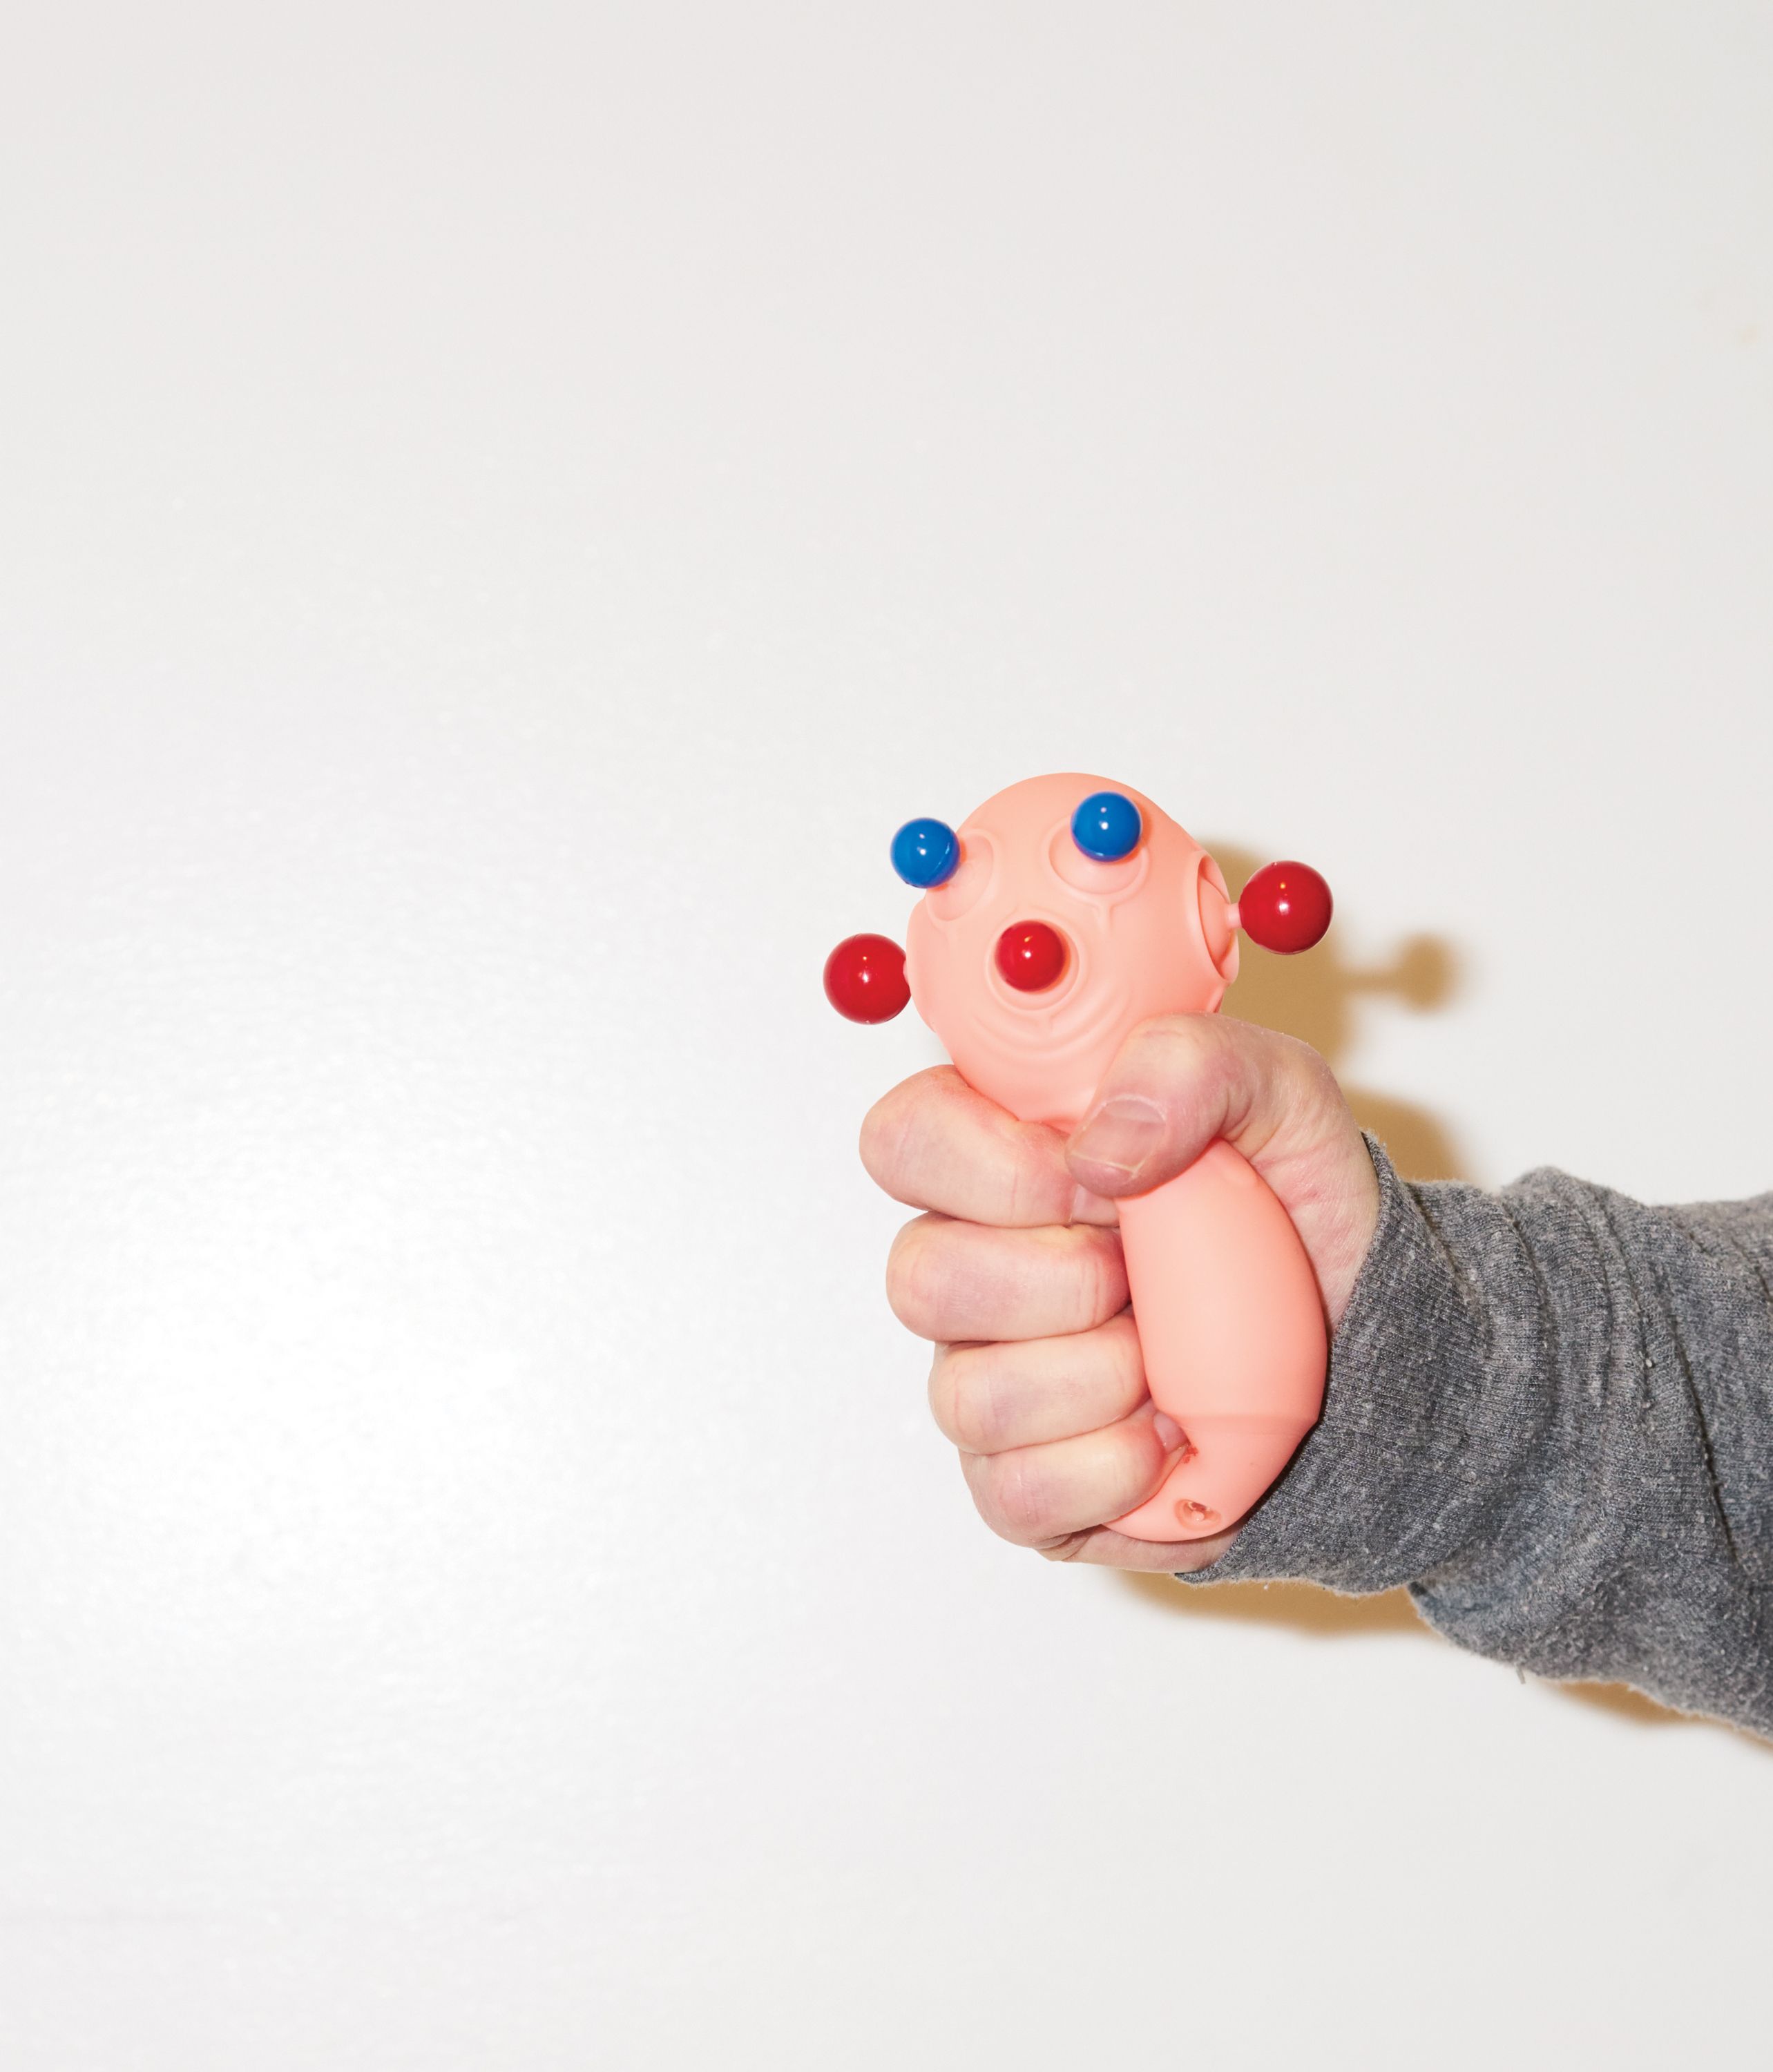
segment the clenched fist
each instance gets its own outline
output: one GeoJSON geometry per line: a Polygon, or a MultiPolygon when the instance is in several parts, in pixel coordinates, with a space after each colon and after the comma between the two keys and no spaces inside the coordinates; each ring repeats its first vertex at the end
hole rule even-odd
{"type": "Polygon", "coordinates": [[[1360,1131],[1327,1064],[1295,1038],[1217,1015],[1184,1015],[1150,1021],[1129,1035],[1074,1136],[1018,1120],[976,1092],[948,1066],[917,1074],[879,1101],[864,1120],[860,1150],[868,1172],[892,1198],[924,1211],[898,1234],[888,1262],[888,1300],[907,1328],[936,1343],[929,1392],[935,1421],[956,1447],[976,1506],[994,1531],[1051,1557],[1166,1572],[1203,1568],[1217,1559],[1236,1533],[1166,1545],[1130,1540],[1109,1527],[1158,1489],[1185,1440],[1147,1395],[1121,1252],[1115,1200],[1161,1186],[1220,1137],[1248,1158],[1290,1214],[1312,1263],[1331,1330],[1339,1324],[1376,1225],[1378,1184],[1360,1131]]]}

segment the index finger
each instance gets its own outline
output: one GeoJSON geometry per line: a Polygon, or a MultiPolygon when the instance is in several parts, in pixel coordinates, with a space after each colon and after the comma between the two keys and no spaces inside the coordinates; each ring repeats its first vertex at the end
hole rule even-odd
{"type": "Polygon", "coordinates": [[[870,1111],[862,1124],[860,1147],[863,1164],[877,1184],[900,1202],[963,1220],[1009,1227],[1027,1227],[1080,1222],[1111,1225],[1117,1219],[1114,1203],[1077,1185],[1065,1164],[1063,1136],[1046,1124],[1023,1123],[973,1090],[951,1065],[916,1074],[887,1094],[870,1111]]]}

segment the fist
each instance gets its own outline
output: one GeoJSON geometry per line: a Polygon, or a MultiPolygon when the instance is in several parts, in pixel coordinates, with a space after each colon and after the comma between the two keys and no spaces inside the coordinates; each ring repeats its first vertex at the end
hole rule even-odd
{"type": "Polygon", "coordinates": [[[1143,1023],[1124,1043],[1076,1133],[1018,1121],[944,1066],[909,1079],[870,1110],[862,1130],[861,1155],[871,1177],[893,1198],[925,1211],[900,1231],[888,1260],[887,1297],[903,1324],[936,1346],[928,1388],[936,1423],[956,1448],[977,1509],[999,1536],[1054,1558],[1172,1572],[1209,1566],[1235,1535],[1162,1544],[1130,1540],[1107,1525],[1150,1498],[1176,1463],[1187,1438],[1148,1397],[1121,1253],[1116,1201],[1162,1185],[1221,1137],[1249,1160],[1286,1208],[1307,1251],[1332,1330],[1339,1322],[1377,1223],[1378,1183],[1360,1135],[1329,1067],[1308,1046],[1275,1032],[1216,1015],[1178,1015],[1143,1023]]]}

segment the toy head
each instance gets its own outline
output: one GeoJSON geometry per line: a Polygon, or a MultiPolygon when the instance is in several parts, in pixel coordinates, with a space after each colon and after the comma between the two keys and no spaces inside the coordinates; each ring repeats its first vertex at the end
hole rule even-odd
{"type": "MultiPolygon", "coordinates": [[[[1213,1011],[1236,972],[1238,925],[1276,948],[1303,948],[1320,937],[1329,920],[1328,887],[1302,865],[1272,865],[1251,882],[1240,917],[1216,864],[1191,837],[1141,793],[1086,775],[1061,775],[1025,780],[994,796],[954,831],[934,820],[910,822],[894,840],[894,861],[902,876],[925,890],[909,922],[903,970],[911,998],[969,1083],[1020,1118],[1070,1128],[1080,1118],[1125,1036],[1140,1022],[1164,1013],[1213,1011]]],[[[866,939],[878,967],[882,939],[850,939],[827,963],[827,992],[841,1009],[859,1019],[885,1018],[882,1012],[858,1013],[840,996],[851,946],[866,939]]],[[[885,1002],[894,989],[876,983],[872,996],[889,1013],[885,1002]]]]}

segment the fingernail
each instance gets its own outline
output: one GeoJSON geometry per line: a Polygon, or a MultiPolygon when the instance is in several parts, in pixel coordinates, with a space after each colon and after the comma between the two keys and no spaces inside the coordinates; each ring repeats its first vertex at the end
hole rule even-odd
{"type": "Polygon", "coordinates": [[[1087,1162],[1108,1175],[1131,1178],[1158,1148],[1164,1133],[1164,1112],[1153,1101],[1137,1095],[1121,1095],[1106,1100],[1091,1116],[1070,1149],[1072,1159],[1087,1162]]]}
{"type": "Polygon", "coordinates": [[[1183,1442],[1184,1435],[1179,1425],[1166,1413],[1159,1411],[1154,1413],[1152,1421],[1152,1428],[1166,1453],[1174,1450],[1183,1442]]]}

